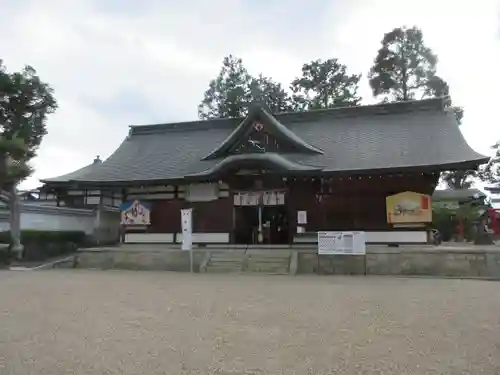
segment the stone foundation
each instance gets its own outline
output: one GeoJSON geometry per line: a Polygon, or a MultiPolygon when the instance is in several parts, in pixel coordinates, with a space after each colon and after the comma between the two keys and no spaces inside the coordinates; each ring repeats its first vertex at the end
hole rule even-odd
{"type": "Polygon", "coordinates": [[[473,251],[451,250],[442,250],[438,248],[434,250],[407,251],[403,250],[367,252],[366,256],[351,256],[325,255],[319,256],[315,254],[299,254],[299,263],[298,273],[307,273],[355,275],[409,275],[478,278],[485,278],[500,279],[500,251],[477,250],[473,251]]]}
{"type": "MultiPolygon", "coordinates": [[[[190,259],[188,251],[164,251],[160,252],[144,251],[122,251],[118,250],[113,250],[99,251],[95,250],[91,251],[80,251],[77,256],[76,264],[76,268],[116,269],[139,270],[156,270],[190,272],[190,259]]],[[[198,273],[206,252],[193,252],[193,270],[198,273]]]]}
{"type": "MultiPolygon", "coordinates": [[[[368,250],[366,256],[360,256],[318,255],[311,251],[289,250],[268,250],[268,251],[291,252],[296,251],[297,255],[289,259],[294,259],[293,274],[368,275],[393,275],[397,276],[406,275],[500,279],[500,250],[442,250],[438,248],[434,249],[408,250],[387,248],[387,249],[368,250]]],[[[189,263],[189,252],[176,250],[154,251],[121,250],[117,249],[78,251],[76,262],[76,268],[152,270],[181,271],[188,272],[190,268],[189,263]]],[[[193,268],[197,273],[211,249],[193,251],[193,268]]]]}

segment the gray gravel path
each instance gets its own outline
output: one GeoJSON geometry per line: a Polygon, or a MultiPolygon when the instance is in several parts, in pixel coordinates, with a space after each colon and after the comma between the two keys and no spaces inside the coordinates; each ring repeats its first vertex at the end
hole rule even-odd
{"type": "Polygon", "coordinates": [[[193,275],[178,273],[133,272],[121,271],[0,271],[0,375],[119,374],[123,375],[190,374],[366,374],[500,374],[500,283],[479,281],[424,279],[262,276],[254,275],[193,275]]]}

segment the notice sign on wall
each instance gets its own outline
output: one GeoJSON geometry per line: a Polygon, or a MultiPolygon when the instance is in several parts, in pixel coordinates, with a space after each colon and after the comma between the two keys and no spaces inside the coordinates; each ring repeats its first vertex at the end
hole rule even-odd
{"type": "Polygon", "coordinates": [[[307,223],[307,211],[297,211],[297,224],[302,225],[308,224],[307,223]]]}
{"type": "Polygon", "coordinates": [[[323,255],[365,255],[366,251],[365,232],[318,232],[318,254],[323,255]]]}

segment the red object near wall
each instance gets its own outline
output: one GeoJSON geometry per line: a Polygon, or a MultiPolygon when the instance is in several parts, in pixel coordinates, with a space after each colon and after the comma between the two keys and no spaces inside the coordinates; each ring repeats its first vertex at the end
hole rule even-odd
{"type": "Polygon", "coordinates": [[[488,211],[488,225],[489,229],[491,229],[495,235],[500,235],[500,222],[499,224],[500,216],[500,209],[489,208],[488,211]]]}
{"type": "Polygon", "coordinates": [[[429,208],[429,197],[427,196],[422,196],[421,199],[421,209],[426,210],[430,209],[429,208]]]}

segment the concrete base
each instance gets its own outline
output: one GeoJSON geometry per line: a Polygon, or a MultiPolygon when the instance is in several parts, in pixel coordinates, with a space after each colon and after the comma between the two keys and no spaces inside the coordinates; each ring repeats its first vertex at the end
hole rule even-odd
{"type": "MultiPolygon", "coordinates": [[[[319,274],[358,275],[412,275],[496,279],[500,280],[500,249],[496,247],[460,247],[456,246],[444,247],[414,247],[408,248],[372,247],[368,246],[366,256],[360,256],[318,255],[313,248],[293,249],[278,249],[226,250],[228,254],[238,252],[250,257],[254,254],[274,252],[286,257],[288,255],[291,263],[289,268],[293,274],[306,274],[315,273],[319,274]]],[[[78,251],[74,265],[78,268],[122,269],[184,271],[189,271],[189,252],[175,249],[153,250],[144,250],[117,247],[109,248],[78,251]]],[[[194,270],[198,271],[212,251],[221,254],[221,250],[209,249],[201,249],[193,251],[193,258],[194,270]]]]}
{"type": "MultiPolygon", "coordinates": [[[[100,250],[94,249],[90,251],[79,251],[76,256],[75,264],[75,268],[115,269],[140,270],[157,270],[190,272],[190,256],[189,251],[129,251],[131,250],[122,251],[118,248],[112,250],[100,250]]],[[[193,252],[193,271],[198,272],[205,256],[205,252],[201,251],[193,252]]]]}

